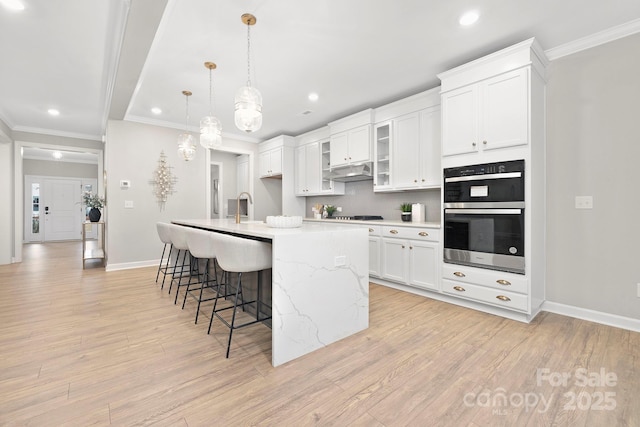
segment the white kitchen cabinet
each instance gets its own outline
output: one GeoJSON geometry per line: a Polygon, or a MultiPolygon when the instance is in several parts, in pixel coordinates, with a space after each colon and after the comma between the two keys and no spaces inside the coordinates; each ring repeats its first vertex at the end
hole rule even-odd
{"type": "Polygon", "coordinates": [[[330,159],[331,167],[343,166],[351,164],[356,164],[371,161],[371,125],[364,125],[335,134],[331,135],[330,140],[331,144],[330,159]]]}
{"type": "Polygon", "coordinates": [[[441,184],[441,130],[440,108],[441,98],[439,88],[435,88],[378,108],[375,112],[376,123],[374,135],[374,191],[378,192],[438,188],[441,184]]]}
{"type": "Polygon", "coordinates": [[[439,251],[439,229],[425,229],[410,227],[392,227],[384,226],[382,230],[381,277],[387,280],[401,283],[420,288],[432,290],[439,290],[438,280],[439,276],[438,266],[440,262],[439,251]]]}
{"type": "Polygon", "coordinates": [[[392,175],[391,180],[393,189],[401,190],[440,187],[440,109],[435,107],[399,117],[393,120],[392,159],[392,175]]]}
{"type": "Polygon", "coordinates": [[[283,148],[281,147],[273,148],[259,153],[259,168],[260,178],[265,178],[282,176],[283,159],[283,148]]]}
{"type": "Polygon", "coordinates": [[[237,194],[244,192],[250,192],[250,186],[249,155],[241,155],[237,157],[237,194]]]}
{"type": "Polygon", "coordinates": [[[296,190],[296,195],[301,196],[305,196],[313,194],[317,194],[320,192],[321,176],[320,151],[320,142],[308,144],[302,146],[296,147],[295,152],[296,190]]]}
{"type": "Polygon", "coordinates": [[[369,229],[369,275],[375,277],[381,277],[381,267],[380,263],[381,253],[381,236],[380,238],[381,226],[370,226],[369,229]]]}
{"type": "Polygon", "coordinates": [[[391,143],[393,128],[393,120],[377,123],[374,129],[374,191],[387,191],[392,189],[391,182],[391,143]]]}
{"type": "Polygon", "coordinates": [[[448,156],[464,154],[529,144],[529,99],[528,95],[529,81],[529,68],[523,68],[512,71],[443,93],[442,98],[442,156],[448,156]]]}

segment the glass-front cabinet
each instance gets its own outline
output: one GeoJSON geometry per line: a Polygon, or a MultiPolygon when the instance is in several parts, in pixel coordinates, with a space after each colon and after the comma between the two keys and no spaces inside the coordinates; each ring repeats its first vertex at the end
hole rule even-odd
{"type": "Polygon", "coordinates": [[[391,188],[391,153],[392,125],[392,121],[386,121],[375,125],[374,150],[374,191],[383,191],[391,188]]]}

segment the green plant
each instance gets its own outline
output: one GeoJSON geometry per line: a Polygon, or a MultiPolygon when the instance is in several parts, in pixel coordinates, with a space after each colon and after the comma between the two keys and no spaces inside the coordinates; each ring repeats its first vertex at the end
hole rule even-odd
{"type": "Polygon", "coordinates": [[[337,210],[337,207],[336,207],[332,205],[326,205],[325,207],[325,211],[326,211],[328,216],[332,216],[337,210]]]}
{"type": "Polygon", "coordinates": [[[83,195],[83,202],[87,207],[100,209],[103,208],[106,203],[104,198],[90,192],[84,192],[83,195]]]}
{"type": "Polygon", "coordinates": [[[402,203],[400,207],[401,211],[405,213],[409,213],[412,212],[412,204],[410,203],[402,203]]]}

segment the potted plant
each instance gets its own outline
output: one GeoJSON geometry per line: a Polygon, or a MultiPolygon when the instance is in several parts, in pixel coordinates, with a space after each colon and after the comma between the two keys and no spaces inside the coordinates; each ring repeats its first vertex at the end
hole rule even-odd
{"type": "Polygon", "coordinates": [[[402,203],[400,207],[401,211],[401,215],[402,221],[409,222],[412,220],[412,204],[410,203],[402,203]]]}
{"type": "Polygon", "coordinates": [[[326,205],[325,208],[325,212],[327,213],[327,217],[332,217],[335,212],[336,212],[337,208],[336,206],[330,205],[326,205]]]}
{"type": "Polygon", "coordinates": [[[88,214],[89,220],[92,222],[98,222],[101,217],[101,213],[100,209],[104,208],[105,202],[104,198],[90,192],[83,192],[83,201],[86,207],[91,208],[88,214]]]}

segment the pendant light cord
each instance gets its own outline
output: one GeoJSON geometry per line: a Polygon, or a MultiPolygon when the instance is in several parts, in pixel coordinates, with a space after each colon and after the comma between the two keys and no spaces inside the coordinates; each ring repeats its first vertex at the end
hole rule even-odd
{"type": "Polygon", "coordinates": [[[247,86],[251,87],[250,72],[250,32],[251,24],[250,26],[248,22],[247,27],[247,69],[248,75],[247,82],[247,86]]]}
{"type": "Polygon", "coordinates": [[[189,96],[187,95],[185,95],[186,105],[186,109],[185,128],[185,132],[188,133],[189,133],[189,105],[188,100],[189,96]]]}

